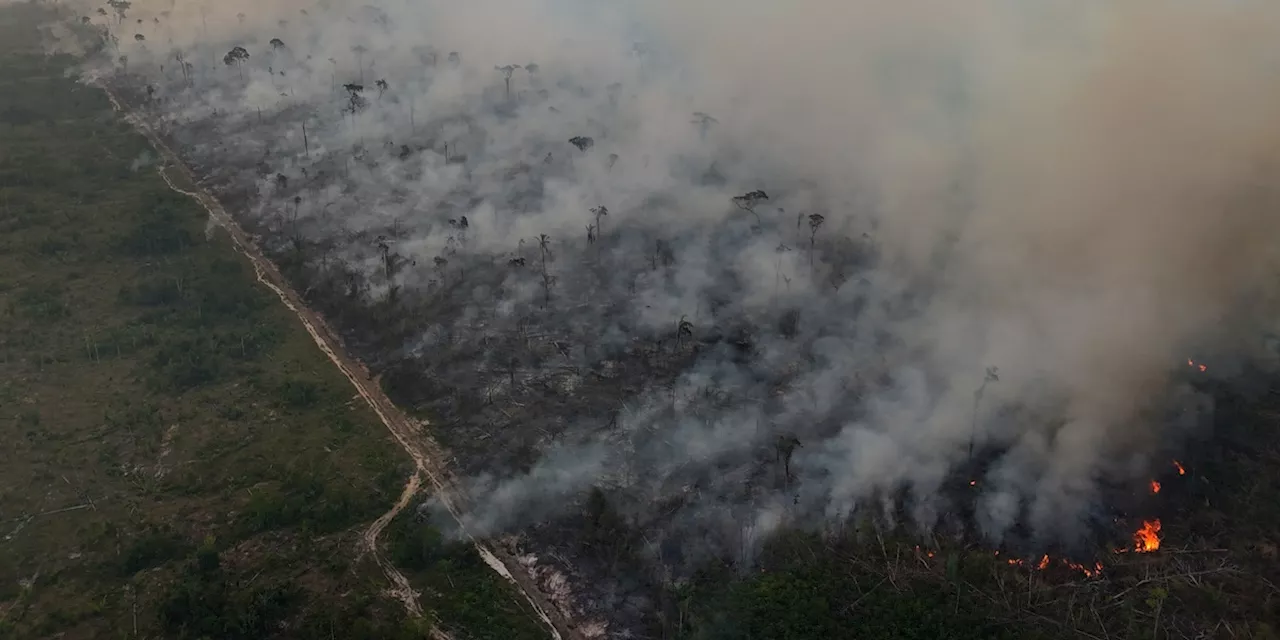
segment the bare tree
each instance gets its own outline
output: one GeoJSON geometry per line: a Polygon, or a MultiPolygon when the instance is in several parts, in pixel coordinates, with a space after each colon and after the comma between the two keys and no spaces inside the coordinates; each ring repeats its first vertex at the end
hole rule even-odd
{"type": "Polygon", "coordinates": [[[602,218],[607,216],[609,212],[606,206],[600,205],[601,206],[594,207],[589,210],[593,213],[595,218],[595,227],[598,236],[602,231],[602,218]]]}
{"type": "Polygon", "coordinates": [[[554,260],[554,256],[551,254],[550,245],[551,238],[546,234],[539,234],[538,238],[539,250],[541,258],[541,270],[545,273],[547,269],[547,263],[554,260]]]}
{"type": "Polygon", "coordinates": [[[416,262],[407,260],[393,252],[388,237],[379,235],[375,243],[382,257],[384,277],[388,287],[388,299],[393,302],[397,297],[399,287],[394,284],[394,277],[405,263],[413,264],[416,262]]]}
{"type": "Polygon", "coordinates": [[[810,238],[809,264],[812,270],[814,259],[814,253],[816,238],[816,233],[826,219],[820,214],[815,213],[808,216],[809,220],[809,226],[811,231],[810,238]]]}
{"type": "Polygon", "coordinates": [[[774,249],[777,255],[775,269],[775,298],[779,293],[781,274],[781,266],[782,254],[792,251],[789,247],[781,243],[774,249]]]}
{"type": "Polygon", "coordinates": [[[351,51],[355,53],[357,57],[358,71],[359,83],[363,85],[363,54],[367,52],[367,48],[358,44],[351,48],[351,51]]]}
{"type": "Polygon", "coordinates": [[[694,112],[692,123],[696,125],[701,139],[705,137],[714,124],[719,123],[716,119],[704,112],[694,112]]]}
{"type": "Polygon", "coordinates": [[[176,62],[178,62],[180,70],[183,75],[184,86],[190,86],[190,77],[188,74],[187,65],[184,58],[184,54],[179,50],[173,50],[173,56],[176,62]]]}
{"type": "Polygon", "coordinates": [[[548,307],[550,300],[550,291],[555,281],[555,277],[549,274],[547,268],[547,263],[555,258],[551,255],[550,244],[551,237],[546,234],[540,234],[538,238],[539,249],[541,257],[541,273],[544,290],[544,308],[548,307]]]}
{"type": "Polygon", "coordinates": [[[411,49],[414,54],[424,66],[436,67],[438,53],[433,47],[421,45],[416,45],[411,49]]]}
{"type": "Polygon", "coordinates": [[[790,465],[795,449],[801,447],[802,445],[798,438],[793,435],[779,435],[775,444],[776,454],[776,460],[782,462],[784,469],[784,477],[788,485],[791,480],[790,465]]]}
{"type": "Polygon", "coordinates": [[[291,221],[291,230],[295,248],[299,253],[303,247],[303,243],[300,229],[299,218],[299,210],[302,199],[300,195],[295,195],[293,199],[293,211],[291,221]]]}
{"type": "Polygon", "coordinates": [[[761,202],[769,199],[766,193],[761,190],[755,190],[732,198],[732,202],[741,209],[750,213],[755,217],[757,230],[762,224],[761,220],[755,209],[761,202]]]}
{"type": "Polygon", "coordinates": [[[285,48],[285,43],[279,38],[272,38],[269,42],[270,46],[275,50],[281,49],[285,48]]]}
{"type": "Polygon", "coordinates": [[[974,393],[974,408],[971,423],[971,436],[968,451],[969,459],[972,460],[976,436],[976,427],[978,419],[980,403],[986,387],[989,383],[999,381],[998,370],[994,365],[986,368],[983,382],[974,393]]]}
{"type": "Polygon", "coordinates": [[[441,256],[434,256],[433,262],[438,272],[440,273],[441,285],[443,287],[447,286],[447,270],[448,260],[441,256]]]}
{"type": "Polygon", "coordinates": [[[683,338],[688,337],[692,341],[693,333],[693,325],[687,320],[687,316],[682,315],[677,324],[676,337],[676,348],[679,349],[682,343],[683,338]]]}

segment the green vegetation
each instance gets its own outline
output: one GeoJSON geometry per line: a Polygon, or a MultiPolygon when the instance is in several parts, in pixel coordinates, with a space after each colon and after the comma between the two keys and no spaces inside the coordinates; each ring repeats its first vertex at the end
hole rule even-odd
{"type": "Polygon", "coordinates": [[[672,593],[676,626],[681,637],[699,640],[727,640],[731,638],[856,638],[862,640],[898,640],[1034,638],[1042,636],[1026,625],[996,622],[989,607],[963,588],[966,577],[957,560],[953,561],[950,574],[941,579],[900,566],[895,578],[832,548],[812,535],[788,534],[768,543],[758,568],[744,579],[725,567],[710,567],[672,593]]]}
{"type": "MultiPolygon", "coordinates": [[[[103,94],[63,77],[69,57],[41,55],[36,25],[48,19],[47,7],[21,3],[0,8],[0,437],[6,443],[0,455],[0,638],[66,637],[260,638],[265,637],[426,638],[425,621],[406,620],[400,603],[381,595],[388,583],[369,558],[357,561],[359,531],[394,503],[411,467],[385,429],[293,317],[255,277],[221,232],[206,233],[207,213],[167,187],[147,158],[154,158],[145,141],[117,117],[103,94]]],[[[446,624],[461,630],[480,625],[473,637],[532,637],[528,621],[487,603],[512,599],[473,554],[456,548],[448,552],[449,577],[461,586],[431,607],[446,624]]]]}
{"type": "Polygon", "coordinates": [[[400,568],[422,594],[423,608],[439,619],[444,629],[474,640],[529,640],[547,638],[547,632],[537,620],[532,609],[503,579],[488,569],[469,543],[443,540],[439,532],[418,519],[411,511],[406,510],[393,519],[383,534],[389,549],[388,558],[400,568]]]}

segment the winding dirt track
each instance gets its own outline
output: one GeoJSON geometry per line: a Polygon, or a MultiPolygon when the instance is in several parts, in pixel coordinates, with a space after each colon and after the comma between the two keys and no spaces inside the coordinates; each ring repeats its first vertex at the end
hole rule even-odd
{"type": "MultiPolygon", "coordinates": [[[[207,210],[213,222],[227,232],[237,250],[250,261],[260,282],[274,292],[282,302],[300,321],[324,354],[339,368],[413,461],[416,467],[395,506],[371,524],[361,537],[362,552],[369,552],[391,583],[389,593],[404,604],[406,611],[413,616],[423,615],[417,594],[406,577],[379,553],[377,539],[388,523],[406,507],[420,490],[423,476],[429,481],[437,498],[455,519],[486,564],[515,585],[546,626],[551,636],[556,639],[584,640],[547,600],[512,557],[503,550],[489,547],[468,533],[453,496],[460,496],[446,465],[443,450],[425,431],[426,423],[411,419],[397,408],[383,393],[378,380],[372,379],[364,365],[346,353],[341,342],[320,316],[308,308],[271,261],[263,255],[250,235],[243,230],[213,196],[206,191],[176,153],[165,144],[158,134],[103,82],[96,85],[103,90],[116,110],[137,130],[144,135],[165,161],[159,168],[159,173],[171,189],[194,199],[207,210]],[[173,170],[197,190],[189,192],[176,184],[167,170],[173,170]]],[[[449,637],[435,629],[432,635],[441,640],[449,637]]]]}

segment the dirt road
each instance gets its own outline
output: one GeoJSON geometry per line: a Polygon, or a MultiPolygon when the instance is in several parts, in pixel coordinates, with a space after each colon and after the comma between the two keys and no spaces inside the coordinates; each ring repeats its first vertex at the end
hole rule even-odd
{"type": "MultiPolygon", "coordinates": [[[[378,381],[370,378],[367,368],[345,352],[340,340],[319,315],[307,308],[272,262],[261,253],[251,236],[242,230],[215,198],[202,188],[190,170],[156,132],[107,86],[99,83],[116,110],[147,139],[164,160],[158,172],[172,189],[196,200],[207,210],[213,223],[226,231],[237,250],[250,261],[260,282],[274,292],[288,309],[294,313],[323,352],[343,373],[413,461],[416,468],[395,506],[371,525],[362,536],[362,548],[371,554],[391,582],[390,593],[402,602],[411,615],[422,615],[417,594],[403,575],[378,552],[377,537],[389,522],[409,503],[420,488],[421,478],[427,478],[440,502],[466,532],[457,497],[461,496],[446,465],[443,450],[426,432],[426,424],[409,418],[385,396],[378,381]],[[194,187],[194,192],[177,186],[171,172],[194,187]]],[[[467,533],[467,537],[487,564],[506,579],[512,581],[543,621],[553,638],[576,640],[582,638],[547,600],[513,558],[500,549],[492,548],[467,533]]]]}

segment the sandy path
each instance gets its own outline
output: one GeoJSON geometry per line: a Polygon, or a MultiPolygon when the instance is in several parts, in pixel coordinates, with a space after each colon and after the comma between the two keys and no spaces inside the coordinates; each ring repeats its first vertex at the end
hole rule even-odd
{"type": "Polygon", "coordinates": [[[198,187],[198,181],[176,153],[105,84],[99,83],[115,110],[123,114],[126,120],[148,139],[153,147],[166,161],[158,171],[172,190],[193,198],[207,210],[213,222],[228,233],[236,249],[250,261],[260,282],[274,292],[282,302],[300,321],[324,354],[339,368],[413,461],[416,468],[395,506],[372,524],[362,535],[362,547],[372,555],[392,583],[391,594],[403,602],[410,615],[422,615],[417,595],[403,575],[377,551],[377,537],[389,522],[409,503],[420,487],[421,476],[429,481],[438,499],[455,519],[486,564],[515,585],[546,626],[552,637],[576,640],[582,638],[538,590],[532,579],[522,572],[515,559],[499,549],[490,548],[468,532],[454,499],[460,493],[455,487],[441,448],[425,431],[425,425],[406,416],[382,392],[379,382],[371,378],[366,367],[346,353],[338,339],[320,316],[306,307],[275,266],[261,253],[252,239],[207,191],[198,187]],[[176,185],[167,170],[175,171],[190,184],[197,186],[197,192],[188,191],[176,185]]]}

